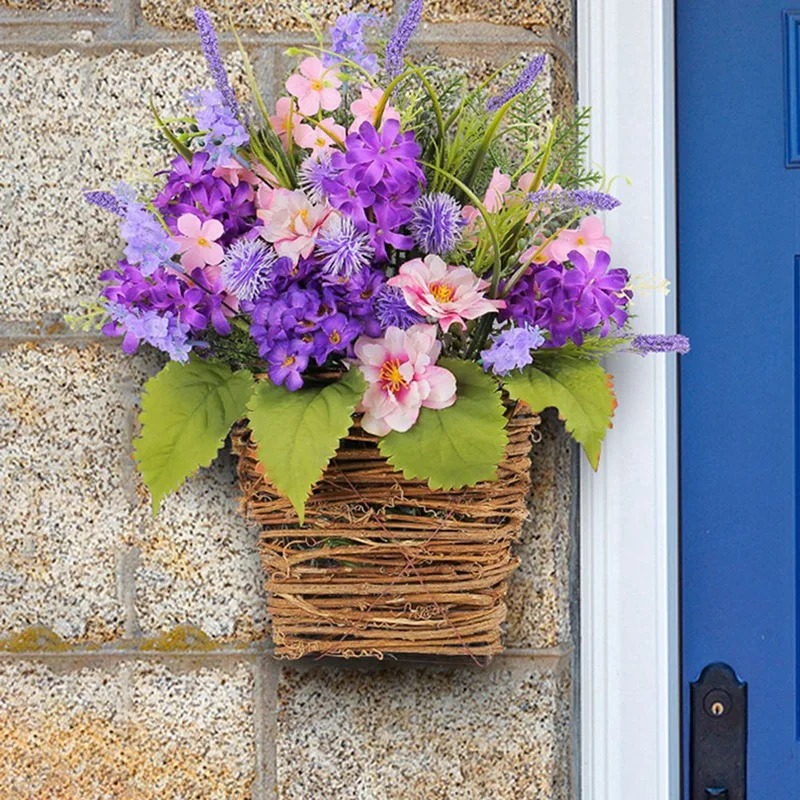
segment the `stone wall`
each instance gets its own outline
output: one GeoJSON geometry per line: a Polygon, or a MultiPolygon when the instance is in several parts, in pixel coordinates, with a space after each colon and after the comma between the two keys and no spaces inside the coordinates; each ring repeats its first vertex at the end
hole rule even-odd
{"type": "MultiPolygon", "coordinates": [[[[130,442],[141,383],[160,366],[154,355],[123,356],[116,344],[66,329],[62,318],[96,293],[96,274],[115,259],[117,236],[113,220],[80,200],[83,187],[106,188],[160,162],[159,150],[143,145],[153,131],[146,105],[150,96],[170,115],[205,73],[191,28],[191,4],[182,0],[0,0],[0,129],[2,220],[0,227],[0,454],[0,796],[18,798],[256,798],[362,800],[434,798],[570,798],[575,794],[574,627],[571,620],[573,453],[556,419],[548,419],[535,452],[533,516],[519,549],[523,562],[511,589],[507,652],[484,668],[468,662],[427,665],[284,663],[272,659],[255,533],[238,518],[232,464],[227,458],[186,485],[154,520],[131,460],[130,442]]],[[[547,73],[554,108],[572,105],[573,35],[571,0],[430,0],[419,44],[456,67],[484,73],[518,53],[546,51],[552,55],[547,73]]],[[[307,36],[290,0],[212,0],[208,9],[233,16],[268,95],[284,69],[283,50],[307,36]]],[[[310,0],[305,9],[321,24],[346,8],[345,0],[310,0]]],[[[380,11],[397,14],[390,0],[379,0],[380,11]]],[[[239,60],[225,39],[233,70],[239,60]]]]}

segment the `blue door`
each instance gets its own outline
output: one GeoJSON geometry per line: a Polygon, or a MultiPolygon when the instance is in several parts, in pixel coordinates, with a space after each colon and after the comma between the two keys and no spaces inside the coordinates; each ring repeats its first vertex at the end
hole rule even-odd
{"type": "Polygon", "coordinates": [[[800,798],[798,775],[798,577],[797,546],[798,389],[800,260],[800,16],[777,0],[678,0],[676,25],[679,273],[679,326],[692,341],[692,352],[680,362],[682,639],[684,755],[688,755],[689,685],[709,662],[726,661],[748,685],[749,721],[747,760],[749,800],[800,798]]]}

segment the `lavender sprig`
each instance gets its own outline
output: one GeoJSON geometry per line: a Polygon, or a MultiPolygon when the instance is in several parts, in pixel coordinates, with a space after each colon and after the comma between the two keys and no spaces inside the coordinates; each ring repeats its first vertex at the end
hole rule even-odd
{"type": "Polygon", "coordinates": [[[392,34],[385,51],[385,68],[388,76],[393,79],[403,71],[404,57],[409,43],[421,21],[423,6],[423,0],[410,0],[409,4],[403,17],[392,34]]]}
{"type": "Polygon", "coordinates": [[[496,95],[488,100],[486,106],[487,111],[494,112],[518,95],[522,94],[528,90],[539,75],[542,70],[547,56],[543,55],[534,56],[519,76],[513,85],[500,95],[496,95]]]}
{"type": "Polygon", "coordinates": [[[631,342],[630,350],[642,356],[652,353],[656,353],[675,352],[681,354],[686,354],[690,349],[690,342],[686,336],[679,334],[670,335],[650,334],[635,335],[631,342]]]}
{"type": "Polygon", "coordinates": [[[226,107],[234,117],[239,117],[239,106],[233,89],[222,61],[218,39],[213,23],[209,14],[198,6],[194,7],[194,18],[200,37],[202,50],[206,60],[209,72],[213,79],[217,90],[223,98],[226,107]]]}
{"type": "Polygon", "coordinates": [[[541,189],[528,195],[527,200],[533,205],[549,207],[553,211],[564,212],[579,209],[589,211],[610,211],[620,206],[620,201],[612,195],[600,191],[581,189],[564,190],[548,188],[550,189],[541,189]]]}
{"type": "Polygon", "coordinates": [[[91,204],[120,217],[124,217],[126,212],[126,205],[112,193],[104,191],[84,191],[84,199],[91,204]]]}

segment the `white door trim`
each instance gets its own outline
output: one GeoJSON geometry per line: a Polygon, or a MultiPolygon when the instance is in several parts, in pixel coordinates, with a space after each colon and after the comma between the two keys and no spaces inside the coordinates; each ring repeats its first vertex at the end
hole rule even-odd
{"type": "MultiPolygon", "coordinates": [[[[580,588],[581,596],[580,715],[582,800],[669,800],[679,797],[679,730],[677,484],[677,403],[675,357],[620,355],[609,361],[608,370],[614,373],[620,405],[596,475],[584,461],[581,478],[580,588]]],[[[577,0],[579,103],[593,108],[590,159],[612,175],[626,176],[632,184],[617,179],[612,190],[622,201],[622,207],[608,215],[607,228],[614,243],[612,260],[635,274],[672,282],[672,293],[639,290],[635,299],[636,329],[640,332],[675,332],[674,101],[673,0],[577,0]]]]}

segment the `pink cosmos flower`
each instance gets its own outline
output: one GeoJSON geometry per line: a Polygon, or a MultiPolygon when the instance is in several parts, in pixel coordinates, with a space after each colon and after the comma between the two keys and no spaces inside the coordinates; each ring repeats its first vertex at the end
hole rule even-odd
{"type": "Polygon", "coordinates": [[[203,222],[195,215],[191,213],[185,213],[178,218],[177,227],[181,235],[175,238],[180,243],[181,261],[184,270],[190,270],[208,265],[218,265],[222,260],[224,254],[223,249],[216,241],[223,235],[224,231],[223,225],[216,219],[211,219],[203,222]]]}
{"type": "MultiPolygon", "coordinates": [[[[266,240],[272,243],[279,256],[287,256],[296,264],[301,257],[306,258],[312,253],[318,236],[327,230],[336,218],[336,213],[329,205],[316,205],[310,202],[303,192],[279,188],[271,191],[268,198],[264,196],[268,208],[261,203],[256,215],[265,223],[260,235],[266,240]]],[[[259,189],[260,200],[263,195],[259,189]]]]}
{"type": "Polygon", "coordinates": [[[462,266],[448,266],[438,255],[427,255],[424,260],[416,259],[407,262],[400,267],[399,274],[388,281],[388,285],[401,288],[406,302],[416,313],[437,319],[444,332],[455,322],[466,329],[465,320],[471,320],[505,307],[505,301],[485,298],[485,291],[489,286],[488,282],[479,278],[469,268],[462,266]]]}
{"type": "Polygon", "coordinates": [[[331,134],[343,142],[346,136],[346,132],[343,126],[336,124],[334,118],[330,117],[321,121],[318,127],[312,128],[306,125],[302,126],[305,130],[294,139],[300,147],[311,149],[311,158],[318,158],[320,154],[329,150],[335,141],[331,134]]]}
{"type": "MultiPolygon", "coordinates": [[[[374,125],[376,111],[384,93],[383,89],[361,85],[361,98],[354,101],[349,107],[355,119],[349,129],[351,133],[357,131],[363,122],[368,122],[374,125]]],[[[381,122],[391,119],[400,121],[399,111],[387,104],[381,118],[381,122]]]]}
{"type": "Polygon", "coordinates": [[[293,100],[288,97],[280,97],[276,103],[276,114],[270,117],[270,122],[278,135],[284,147],[288,148],[288,137],[289,129],[291,126],[293,142],[297,143],[298,136],[304,136],[306,131],[312,131],[311,127],[303,122],[303,118],[293,109],[293,100]]]}
{"type": "Polygon", "coordinates": [[[486,191],[483,203],[489,213],[493,213],[500,210],[503,204],[505,194],[511,187],[511,178],[506,174],[501,172],[500,168],[495,168],[489,185],[486,191]]]}
{"type": "Polygon", "coordinates": [[[610,252],[612,243],[610,238],[604,235],[604,227],[602,221],[597,217],[590,216],[583,219],[578,229],[566,229],[560,232],[558,236],[550,245],[550,253],[553,259],[561,263],[567,262],[569,252],[577,251],[588,260],[592,260],[595,254],[599,251],[610,252]]]}
{"type": "Polygon", "coordinates": [[[358,367],[369,385],[362,400],[363,417],[361,423],[364,430],[375,435],[382,436],[393,430],[405,433],[417,421],[421,407],[443,410],[456,402],[456,379],[448,369],[435,366],[441,350],[441,344],[436,338],[436,327],[429,325],[415,325],[405,331],[397,327],[389,327],[382,340],[361,336],[355,344],[354,350],[359,362],[358,367]]]}
{"type": "Polygon", "coordinates": [[[286,82],[286,90],[298,99],[298,108],[301,113],[307,116],[311,116],[317,113],[321,107],[326,111],[332,111],[338,108],[341,102],[341,96],[338,89],[341,85],[341,81],[335,71],[335,67],[325,68],[320,59],[313,57],[307,57],[300,63],[300,74],[293,74],[286,82]]]}

